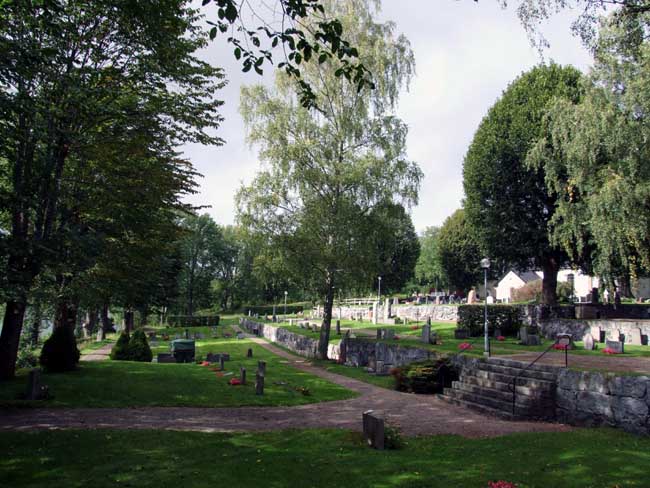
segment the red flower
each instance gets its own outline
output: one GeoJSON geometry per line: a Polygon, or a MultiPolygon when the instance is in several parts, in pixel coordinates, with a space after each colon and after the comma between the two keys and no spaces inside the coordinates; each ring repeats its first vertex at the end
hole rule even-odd
{"type": "Polygon", "coordinates": [[[395,340],[399,340],[401,338],[399,336],[395,335],[394,338],[395,340]]]}
{"type": "Polygon", "coordinates": [[[560,350],[564,351],[566,349],[570,349],[570,345],[564,345],[557,343],[553,345],[553,349],[556,350],[560,350]]]}
{"type": "Polygon", "coordinates": [[[603,353],[611,355],[620,354],[620,352],[614,350],[614,349],[607,347],[604,350],[603,348],[603,353]]]}
{"type": "Polygon", "coordinates": [[[502,480],[498,480],[500,481],[491,482],[493,481],[488,481],[488,488],[517,488],[517,484],[502,480]]]}
{"type": "Polygon", "coordinates": [[[417,325],[413,325],[415,326],[411,326],[410,329],[413,330],[418,330],[419,328],[419,326],[417,325]]]}
{"type": "Polygon", "coordinates": [[[200,366],[206,367],[211,365],[210,364],[208,361],[203,361],[200,364],[200,366]]]}
{"type": "Polygon", "coordinates": [[[473,348],[472,344],[465,342],[462,343],[458,345],[458,347],[461,350],[468,350],[473,348]]]}
{"type": "Polygon", "coordinates": [[[242,384],[240,380],[241,379],[236,378],[232,378],[231,380],[230,378],[229,384],[234,386],[236,385],[240,385],[242,384]]]}
{"type": "Polygon", "coordinates": [[[498,336],[497,339],[499,341],[505,341],[505,337],[503,336],[498,336]]]}

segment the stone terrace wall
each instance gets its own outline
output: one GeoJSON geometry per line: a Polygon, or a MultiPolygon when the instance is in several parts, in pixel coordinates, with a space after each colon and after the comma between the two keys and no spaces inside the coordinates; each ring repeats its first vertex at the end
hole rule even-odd
{"type": "Polygon", "coordinates": [[[559,421],[575,425],[594,426],[606,425],[624,429],[630,432],[646,435],[650,434],[650,419],[649,415],[650,397],[650,378],[643,376],[618,376],[596,372],[580,372],[569,370],[562,370],[559,375],[556,396],[557,412],[559,421]]]}
{"type": "MultiPolygon", "coordinates": [[[[239,323],[241,327],[250,333],[265,338],[271,342],[276,343],[303,357],[312,358],[316,357],[319,341],[300,334],[292,332],[280,327],[273,326],[268,324],[258,323],[245,318],[241,318],[239,323]]],[[[339,345],[330,343],[328,347],[328,357],[335,360],[339,358],[340,350],[339,345]]]]}
{"type": "Polygon", "coordinates": [[[402,319],[406,318],[414,321],[416,320],[423,321],[430,317],[432,321],[457,321],[458,317],[458,307],[451,305],[401,305],[392,307],[392,315],[393,315],[402,319]]]}
{"type": "Polygon", "coordinates": [[[386,367],[396,367],[406,365],[417,361],[421,361],[436,357],[435,352],[414,347],[407,347],[396,344],[391,344],[380,342],[369,341],[361,339],[349,339],[347,345],[346,364],[351,366],[360,367],[375,367],[376,361],[383,361],[386,367]]]}
{"type": "MultiPolygon", "coordinates": [[[[548,338],[555,338],[558,333],[568,333],[573,335],[576,340],[581,341],[585,335],[591,331],[591,327],[599,327],[601,331],[605,332],[606,339],[615,340],[619,340],[615,332],[616,331],[626,337],[626,343],[630,343],[630,339],[633,335],[632,330],[639,329],[643,344],[647,345],[650,334],[650,320],[604,319],[575,319],[571,320],[565,319],[553,319],[539,322],[539,325],[543,335],[548,338]]],[[[598,337],[593,338],[598,341],[598,337]]]]}

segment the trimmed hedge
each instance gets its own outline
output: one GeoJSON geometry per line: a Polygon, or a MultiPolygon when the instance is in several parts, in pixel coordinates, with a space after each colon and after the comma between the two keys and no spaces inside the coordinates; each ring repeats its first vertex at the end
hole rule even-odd
{"type": "Polygon", "coordinates": [[[420,362],[416,362],[400,367],[392,369],[391,372],[395,379],[395,389],[399,391],[424,394],[442,393],[444,387],[451,387],[451,382],[458,379],[458,373],[452,365],[448,358],[441,358],[436,360],[429,360],[420,362]]]}
{"type": "MultiPolygon", "coordinates": [[[[244,309],[245,314],[252,313],[250,314],[269,315],[273,314],[273,305],[264,305],[262,306],[245,306],[244,309]]],[[[299,303],[295,304],[287,304],[286,310],[287,314],[295,314],[304,312],[305,308],[311,308],[311,304],[307,303],[299,303]]],[[[276,315],[284,314],[284,303],[276,305],[275,309],[276,315]]]]}
{"type": "MultiPolygon", "coordinates": [[[[494,332],[495,328],[499,328],[502,334],[508,336],[515,336],[522,324],[521,307],[514,305],[488,305],[488,328],[491,336],[494,332]]],[[[468,329],[471,336],[478,336],[484,333],[484,305],[462,305],[458,307],[458,329],[468,329]]]]}
{"type": "Polygon", "coordinates": [[[45,342],[42,349],[40,357],[40,364],[46,372],[64,372],[74,370],[80,358],[80,352],[77,346],[74,331],[67,327],[59,327],[54,329],[53,333],[45,342]]]}

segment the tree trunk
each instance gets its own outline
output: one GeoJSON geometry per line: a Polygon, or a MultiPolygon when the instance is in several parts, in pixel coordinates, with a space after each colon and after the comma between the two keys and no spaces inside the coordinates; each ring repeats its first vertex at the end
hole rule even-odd
{"type": "Polygon", "coordinates": [[[97,331],[97,309],[93,308],[91,309],[90,309],[88,313],[89,317],[88,324],[88,328],[90,333],[93,334],[97,331]]]}
{"type": "Polygon", "coordinates": [[[542,304],[549,305],[555,305],[557,302],[557,276],[560,267],[557,258],[550,256],[545,258],[542,264],[543,277],[542,288],[542,304]]]}
{"type": "Polygon", "coordinates": [[[326,281],[326,294],[323,313],[323,320],[319,338],[318,355],[319,359],[328,359],[328,348],[330,333],[332,314],[333,307],[334,287],[333,281],[330,274],[329,274],[326,281]]]}
{"type": "Polygon", "coordinates": [[[68,297],[61,297],[57,302],[57,307],[54,325],[55,328],[65,327],[74,332],[76,327],[78,311],[78,305],[76,300],[68,297]]]}
{"type": "Polygon", "coordinates": [[[6,305],[2,331],[0,335],[0,380],[4,380],[12,378],[15,374],[15,366],[18,350],[20,337],[23,324],[26,307],[26,300],[8,300],[6,305]]]}
{"type": "Polygon", "coordinates": [[[109,311],[109,306],[108,302],[105,302],[102,307],[100,316],[103,330],[105,334],[110,332],[114,332],[108,315],[109,311]]]}
{"type": "Polygon", "coordinates": [[[128,309],[124,311],[124,318],[125,330],[129,335],[133,331],[134,325],[134,312],[128,309]]]}
{"type": "Polygon", "coordinates": [[[633,298],[631,290],[631,282],[629,273],[624,275],[619,277],[618,276],[617,280],[620,296],[623,298],[633,298]]]}

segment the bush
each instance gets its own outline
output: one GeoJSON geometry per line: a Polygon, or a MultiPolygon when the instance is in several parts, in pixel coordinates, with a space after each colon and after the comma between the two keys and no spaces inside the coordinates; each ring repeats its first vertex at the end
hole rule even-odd
{"type": "MultiPolygon", "coordinates": [[[[521,325],[521,308],[517,306],[505,305],[488,305],[488,326],[490,335],[493,335],[495,328],[499,328],[503,336],[515,336],[521,325]]],[[[478,336],[484,333],[484,305],[462,305],[458,307],[458,329],[468,329],[471,336],[478,336]]]]}
{"type": "Polygon", "coordinates": [[[148,343],[144,330],[139,329],[134,332],[129,341],[128,346],[128,360],[142,362],[151,362],[153,358],[153,355],[148,343]]]}
{"type": "Polygon", "coordinates": [[[441,393],[445,387],[450,387],[452,381],[458,379],[458,374],[451,364],[448,358],[441,358],[433,361],[429,360],[421,362],[417,362],[398,368],[394,368],[391,372],[395,379],[395,389],[399,391],[426,394],[441,393]]]}
{"type": "Polygon", "coordinates": [[[49,338],[45,342],[42,349],[40,357],[40,364],[46,372],[62,372],[74,370],[80,358],[80,352],[77,347],[74,331],[66,327],[56,327],[49,338]]]}
{"type": "Polygon", "coordinates": [[[541,302],[542,292],[542,279],[532,281],[517,289],[512,290],[512,300],[516,302],[528,302],[533,301],[537,303],[541,302]]]}
{"type": "Polygon", "coordinates": [[[115,345],[112,349],[110,355],[111,360],[130,360],[130,352],[129,347],[130,337],[127,331],[123,331],[120,335],[115,345]]]}
{"type": "Polygon", "coordinates": [[[20,350],[19,348],[16,364],[16,368],[20,369],[27,368],[32,368],[36,367],[39,363],[39,358],[37,354],[35,349],[28,345],[21,345],[20,350]]]}

